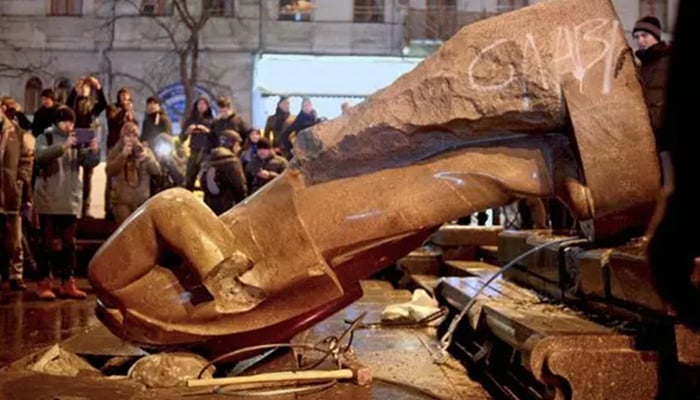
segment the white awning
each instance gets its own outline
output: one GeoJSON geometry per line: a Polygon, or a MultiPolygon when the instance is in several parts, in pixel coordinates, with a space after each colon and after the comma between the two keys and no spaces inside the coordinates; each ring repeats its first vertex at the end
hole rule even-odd
{"type": "Polygon", "coordinates": [[[423,59],[419,58],[353,56],[318,56],[279,54],[263,54],[256,61],[253,89],[253,119],[256,126],[264,124],[265,118],[274,112],[278,96],[283,95],[292,96],[292,113],[298,113],[300,103],[295,97],[310,96],[320,117],[333,118],[340,114],[340,106],[344,101],[354,105],[373,93],[389,85],[403,74],[413,69],[423,59]]]}

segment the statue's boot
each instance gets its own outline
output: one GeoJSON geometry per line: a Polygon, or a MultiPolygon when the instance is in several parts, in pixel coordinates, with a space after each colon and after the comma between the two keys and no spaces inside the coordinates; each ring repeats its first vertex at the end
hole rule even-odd
{"type": "Polygon", "coordinates": [[[110,238],[92,260],[88,274],[99,298],[101,319],[119,336],[147,345],[194,345],[212,355],[251,344],[284,340],[355,300],[361,293],[357,283],[415,248],[440,224],[480,210],[507,204],[522,196],[558,196],[580,220],[591,220],[589,234],[598,237],[644,226],[658,188],[659,174],[653,139],[631,55],[615,12],[608,0],[544,2],[466,27],[419,66],[341,117],[301,132],[295,145],[296,159],[284,174],[244,202],[218,218],[188,191],[173,189],[151,199],[110,238]]]}

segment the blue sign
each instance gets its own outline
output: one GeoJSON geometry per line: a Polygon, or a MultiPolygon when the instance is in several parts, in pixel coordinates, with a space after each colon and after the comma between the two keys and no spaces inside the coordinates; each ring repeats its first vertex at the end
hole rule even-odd
{"type": "MultiPolygon", "coordinates": [[[[178,82],[169,85],[163,88],[158,92],[158,96],[161,102],[161,106],[166,111],[172,122],[174,134],[179,134],[181,129],[181,122],[187,118],[192,106],[191,104],[185,104],[186,100],[184,86],[178,82]]],[[[195,99],[202,96],[206,97],[209,101],[215,116],[216,114],[216,106],[213,94],[206,89],[199,86],[195,86],[195,99]]]]}

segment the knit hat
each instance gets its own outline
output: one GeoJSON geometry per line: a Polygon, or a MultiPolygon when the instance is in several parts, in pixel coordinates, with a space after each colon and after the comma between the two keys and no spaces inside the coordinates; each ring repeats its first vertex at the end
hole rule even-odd
{"type": "Polygon", "coordinates": [[[56,123],[64,121],[69,121],[75,123],[76,118],[75,114],[72,109],[66,106],[61,106],[56,110],[55,115],[55,121],[56,123]]]}
{"type": "Polygon", "coordinates": [[[271,145],[270,141],[266,138],[260,138],[258,142],[257,143],[257,148],[260,149],[271,149],[271,145]]]}
{"type": "Polygon", "coordinates": [[[641,18],[636,22],[632,32],[633,34],[638,31],[644,31],[649,33],[655,37],[659,41],[661,41],[661,24],[658,18],[651,16],[646,16],[641,18]]]}
{"type": "Polygon", "coordinates": [[[236,143],[242,143],[242,139],[239,133],[233,130],[224,130],[220,137],[220,145],[227,147],[232,147],[236,143]]]}

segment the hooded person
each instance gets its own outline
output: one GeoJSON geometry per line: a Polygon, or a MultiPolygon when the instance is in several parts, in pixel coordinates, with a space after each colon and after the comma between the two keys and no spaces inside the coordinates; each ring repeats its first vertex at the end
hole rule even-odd
{"type": "Polygon", "coordinates": [[[121,129],[120,139],[109,152],[106,170],[108,175],[112,181],[111,201],[113,213],[116,221],[119,225],[151,196],[151,177],[159,175],[161,171],[159,165],[150,149],[138,140],[139,134],[138,126],[132,122],[127,122],[121,129]]]}
{"type": "Polygon", "coordinates": [[[204,201],[216,215],[222,214],[244,199],[247,195],[247,186],[246,179],[241,161],[238,155],[241,150],[242,137],[235,131],[227,130],[222,132],[220,139],[221,145],[213,149],[208,160],[203,163],[199,178],[204,192],[204,201]]]}

